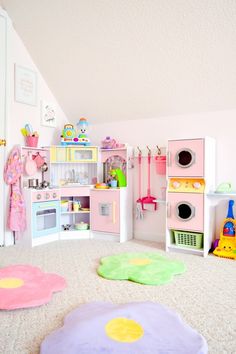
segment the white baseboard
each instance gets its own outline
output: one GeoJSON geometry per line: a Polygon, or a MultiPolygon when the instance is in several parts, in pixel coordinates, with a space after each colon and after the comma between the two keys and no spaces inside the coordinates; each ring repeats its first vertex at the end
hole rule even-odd
{"type": "Polygon", "coordinates": [[[159,243],[164,243],[165,241],[165,235],[156,234],[143,232],[134,231],[134,238],[140,240],[147,241],[151,241],[159,243]]]}

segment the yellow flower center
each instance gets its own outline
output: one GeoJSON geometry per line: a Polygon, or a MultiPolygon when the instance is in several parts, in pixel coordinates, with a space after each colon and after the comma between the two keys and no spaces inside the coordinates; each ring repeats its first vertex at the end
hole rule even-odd
{"type": "Polygon", "coordinates": [[[145,258],[140,259],[142,258],[133,258],[135,259],[130,259],[129,262],[130,264],[135,265],[146,265],[151,263],[153,262],[149,259],[145,258]]]}
{"type": "Polygon", "coordinates": [[[141,325],[135,321],[130,319],[124,318],[114,318],[106,324],[105,329],[107,336],[116,341],[123,342],[131,343],[136,341],[140,339],[143,335],[144,331],[141,325]]]}
{"type": "Polygon", "coordinates": [[[4,278],[0,279],[0,288],[17,288],[23,286],[24,282],[22,279],[18,278],[4,278]]]}

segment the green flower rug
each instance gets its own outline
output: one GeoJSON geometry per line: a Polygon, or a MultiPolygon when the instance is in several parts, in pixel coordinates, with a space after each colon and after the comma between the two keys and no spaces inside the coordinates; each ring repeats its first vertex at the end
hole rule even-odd
{"type": "Polygon", "coordinates": [[[173,276],[185,272],[186,270],[184,263],[166,258],[155,253],[125,253],[121,254],[105,257],[100,260],[101,263],[96,272],[101,276],[108,279],[119,280],[128,280],[142,284],[151,285],[159,285],[164,284],[172,280],[173,276]]]}

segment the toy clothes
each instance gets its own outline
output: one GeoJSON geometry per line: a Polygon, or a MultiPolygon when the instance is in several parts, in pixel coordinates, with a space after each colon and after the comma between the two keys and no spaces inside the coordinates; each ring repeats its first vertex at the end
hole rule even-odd
{"type": "Polygon", "coordinates": [[[179,316],[167,308],[159,304],[149,302],[131,303],[120,305],[115,305],[110,303],[96,302],[81,306],[67,315],[64,321],[64,326],[55,331],[45,338],[41,345],[40,354],[50,354],[54,353],[61,354],[145,354],[165,354],[169,353],[178,354],[191,354],[189,353],[203,354],[207,354],[207,345],[205,339],[193,329],[181,320],[179,316]]]}
{"type": "Polygon", "coordinates": [[[25,230],[26,224],[25,205],[20,185],[20,179],[23,172],[23,165],[21,159],[20,149],[18,147],[14,147],[11,152],[6,163],[4,171],[4,179],[7,184],[10,185],[11,190],[10,191],[10,202],[8,218],[8,227],[13,231],[19,232],[25,230]]]}

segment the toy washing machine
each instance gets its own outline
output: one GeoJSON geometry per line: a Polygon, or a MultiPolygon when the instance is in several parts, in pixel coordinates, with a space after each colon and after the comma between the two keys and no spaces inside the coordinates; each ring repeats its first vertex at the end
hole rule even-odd
{"type": "Polygon", "coordinates": [[[215,186],[215,143],[214,139],[207,137],[208,138],[172,140],[168,140],[168,157],[167,166],[168,182],[167,205],[167,222],[166,245],[167,250],[173,249],[184,250],[193,253],[199,253],[205,256],[208,252],[210,248],[210,229],[209,225],[210,211],[204,195],[210,190],[214,190],[215,186]],[[194,239],[193,243],[189,241],[197,237],[201,238],[201,242],[196,243],[194,239]],[[183,237],[179,242],[176,238],[176,235],[183,237]]]}
{"type": "Polygon", "coordinates": [[[204,179],[188,179],[184,178],[180,179],[172,178],[169,180],[168,197],[167,222],[168,229],[186,230],[197,231],[203,232],[204,228],[204,192],[205,184],[204,179]]]}

